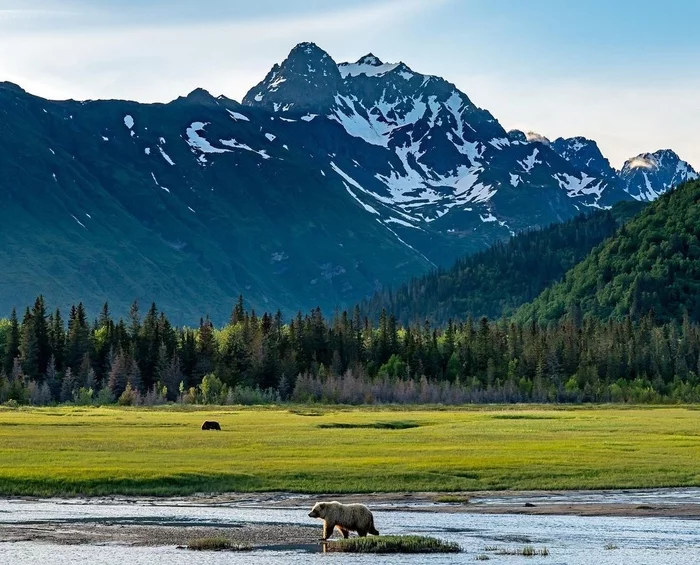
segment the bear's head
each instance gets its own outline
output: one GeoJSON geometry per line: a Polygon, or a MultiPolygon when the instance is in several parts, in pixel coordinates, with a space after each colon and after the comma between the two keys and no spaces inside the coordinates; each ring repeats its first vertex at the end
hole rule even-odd
{"type": "Polygon", "coordinates": [[[325,514],[326,504],[324,503],[316,503],[312,509],[308,516],[312,518],[323,518],[325,514]]]}

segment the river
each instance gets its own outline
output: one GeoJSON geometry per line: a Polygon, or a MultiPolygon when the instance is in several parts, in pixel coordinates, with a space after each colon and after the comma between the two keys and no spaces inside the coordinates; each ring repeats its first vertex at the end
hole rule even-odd
{"type": "MultiPolygon", "coordinates": [[[[187,565],[288,564],[384,563],[391,564],[418,563],[442,564],[453,563],[474,563],[477,557],[487,555],[489,564],[511,564],[588,565],[650,564],[688,565],[700,563],[700,520],[669,518],[454,513],[429,510],[424,507],[394,510],[388,505],[375,507],[375,523],[383,535],[407,533],[429,535],[459,543],[465,551],[458,555],[412,556],[368,556],[319,553],[319,544],[256,550],[249,552],[191,552],[171,546],[142,547],[112,542],[83,545],[68,545],[35,540],[29,541],[0,542],[0,564],[59,565],[81,563],[96,565],[187,565]],[[547,557],[527,557],[498,554],[498,550],[518,550],[527,545],[550,550],[547,557]]],[[[100,524],[114,528],[139,526],[192,527],[237,527],[253,525],[309,527],[312,537],[320,536],[321,524],[308,518],[308,505],[297,500],[295,504],[271,506],[252,503],[206,504],[195,501],[159,500],[66,499],[34,500],[13,499],[0,501],[0,527],[60,528],[69,537],[72,527],[100,524]]],[[[537,501],[569,502],[573,500],[599,502],[598,498],[649,503],[697,500],[698,489],[637,492],[632,498],[625,493],[601,495],[580,493],[576,495],[541,495],[537,501]]],[[[489,504],[493,501],[485,497],[479,504],[489,504]]]]}

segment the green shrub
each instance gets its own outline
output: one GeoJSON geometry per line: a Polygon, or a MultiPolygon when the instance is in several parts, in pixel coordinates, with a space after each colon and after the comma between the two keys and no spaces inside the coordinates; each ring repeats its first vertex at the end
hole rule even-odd
{"type": "Polygon", "coordinates": [[[453,542],[449,542],[426,536],[408,535],[404,536],[385,536],[359,537],[330,542],[327,545],[327,552],[365,553],[385,554],[394,553],[456,553],[461,552],[461,547],[453,542]]]}
{"type": "Polygon", "coordinates": [[[138,398],[138,392],[133,389],[132,388],[130,383],[128,383],[125,390],[121,395],[118,400],[118,404],[122,406],[133,406],[137,404],[138,398]]]}

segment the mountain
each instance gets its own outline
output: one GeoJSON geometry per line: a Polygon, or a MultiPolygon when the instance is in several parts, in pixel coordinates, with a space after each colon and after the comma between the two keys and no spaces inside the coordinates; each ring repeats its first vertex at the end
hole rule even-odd
{"type": "Polygon", "coordinates": [[[427,226],[456,240],[469,240],[464,246],[472,251],[521,230],[571,218],[587,207],[597,207],[604,193],[606,203],[630,198],[626,193],[600,179],[583,173],[538,138],[512,139],[489,112],[476,106],[464,93],[442,78],[417,73],[403,63],[385,63],[371,53],[352,63],[331,64],[330,56],[313,44],[299,44],[281,65],[276,65],[262,82],[251,89],[243,100],[243,105],[266,110],[283,120],[306,120],[315,140],[324,140],[313,150],[315,159],[329,166],[361,204],[376,209],[379,222],[396,229],[401,238],[438,264],[450,259],[425,246],[421,232],[427,226]]]}
{"type": "MultiPolygon", "coordinates": [[[[167,104],[142,104],[124,101],[50,101],[34,96],[11,83],[0,83],[0,197],[3,228],[0,238],[0,258],[5,266],[0,287],[0,310],[30,302],[42,292],[49,303],[65,307],[81,296],[93,312],[108,300],[115,312],[126,313],[132,300],[155,301],[178,323],[192,323],[207,309],[217,322],[226,319],[239,292],[257,309],[293,311],[354,303],[386,285],[393,285],[483,249],[518,232],[570,219],[585,211],[632,199],[636,193],[594,168],[583,168],[575,158],[562,156],[544,136],[507,133],[489,111],[480,108],[447,80],[415,72],[403,63],[385,63],[371,53],[354,63],[338,63],[313,43],[301,43],[243,98],[242,103],[198,89],[167,104]]],[[[647,177],[655,192],[662,193],[673,180],[660,174],[647,177]]]]}
{"type": "Polygon", "coordinates": [[[520,306],[534,299],[546,288],[561,279],[567,271],[583,260],[594,247],[615,233],[621,223],[643,208],[643,203],[621,202],[608,211],[599,211],[539,230],[520,233],[506,242],[496,244],[489,249],[458,260],[450,269],[439,269],[410,281],[395,289],[384,289],[362,304],[362,311],[372,319],[379,319],[382,310],[392,313],[403,324],[423,323],[427,319],[433,324],[444,325],[450,320],[464,320],[469,317],[478,318],[484,316],[494,319],[511,314],[520,306]]]}
{"type": "Polygon", "coordinates": [[[522,321],[535,320],[541,322],[555,321],[572,314],[594,316],[600,319],[621,319],[628,315],[637,318],[652,312],[657,321],[681,320],[686,313],[692,321],[700,322],[700,181],[692,181],[662,196],[624,226],[615,236],[596,247],[586,259],[569,271],[563,281],[547,289],[536,300],[518,310],[516,318],[522,321]]]}
{"type": "Polygon", "coordinates": [[[626,161],[621,170],[615,170],[601,152],[595,141],[580,137],[558,139],[550,145],[561,156],[587,175],[606,179],[608,183],[617,187],[617,195],[621,189],[636,200],[649,202],[678,185],[688,181],[697,179],[698,175],[691,166],[671,150],[663,150],[639,155],[626,161]]]}
{"type": "Polygon", "coordinates": [[[552,148],[560,155],[580,170],[590,175],[605,178],[614,182],[618,177],[618,173],[611,165],[607,158],[604,157],[595,141],[582,137],[575,137],[571,138],[558,138],[552,144],[552,148]]]}
{"type": "Polygon", "coordinates": [[[637,200],[651,201],[676,186],[685,182],[698,179],[699,175],[695,171],[687,162],[681,160],[676,153],[670,150],[662,150],[652,153],[645,153],[626,161],[620,173],[621,178],[624,184],[624,190],[637,200]]]}

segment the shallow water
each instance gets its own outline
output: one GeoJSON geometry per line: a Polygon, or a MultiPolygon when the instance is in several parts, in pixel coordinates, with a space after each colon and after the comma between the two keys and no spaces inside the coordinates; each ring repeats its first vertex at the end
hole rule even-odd
{"type": "MultiPolygon", "coordinates": [[[[512,563],[586,565],[652,564],[693,565],[700,562],[700,521],[656,518],[499,515],[459,514],[392,511],[375,510],[375,522],[383,534],[400,533],[426,534],[457,542],[465,549],[464,554],[437,556],[382,556],[380,563],[396,564],[411,563],[474,563],[477,555],[488,553],[490,564],[512,563]],[[549,548],[549,557],[532,557],[500,556],[484,550],[488,545],[516,550],[526,545],[549,548]],[[619,549],[605,550],[607,542],[616,545],[619,549]]],[[[265,508],[248,504],[201,505],[171,501],[135,502],[100,500],[78,500],[23,501],[19,500],[0,501],[0,523],[20,523],[101,521],[120,524],[153,524],[232,525],[248,523],[315,525],[320,531],[321,525],[307,518],[308,508],[265,508]]],[[[59,565],[81,563],[100,565],[150,564],[215,565],[310,563],[333,565],[337,563],[377,563],[379,558],[370,556],[311,553],[302,549],[280,550],[261,550],[239,554],[229,553],[188,552],[170,547],[149,548],[118,545],[84,546],[61,546],[35,542],[0,543],[0,564],[59,565]]],[[[687,491],[646,491],[642,499],[646,503],[672,498],[692,497],[695,493],[687,491]]],[[[638,501],[623,493],[615,493],[629,501],[638,501]]]]}

